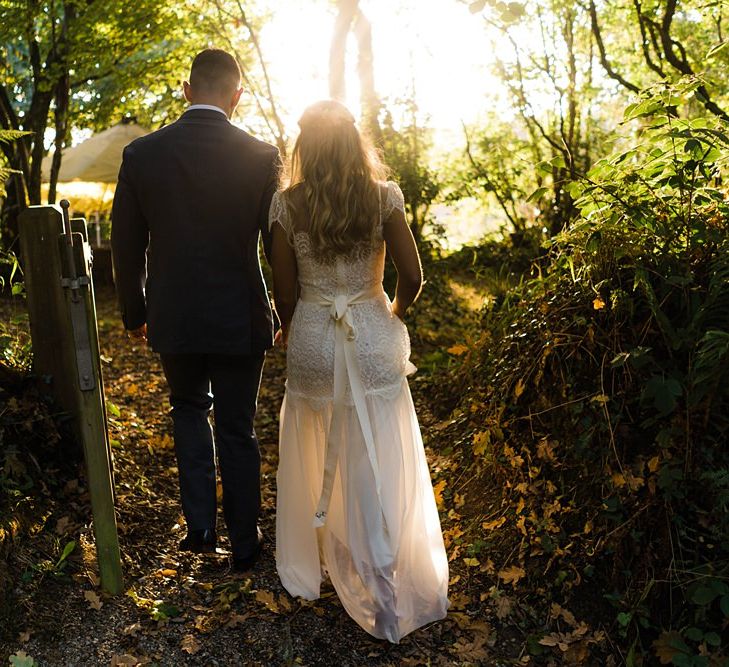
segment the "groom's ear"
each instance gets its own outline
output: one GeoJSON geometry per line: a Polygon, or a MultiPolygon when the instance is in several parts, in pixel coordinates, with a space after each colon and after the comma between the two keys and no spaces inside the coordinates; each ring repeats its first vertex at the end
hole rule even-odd
{"type": "Polygon", "coordinates": [[[191,84],[187,81],[183,81],[183,91],[185,99],[190,103],[192,103],[191,84]]]}
{"type": "Polygon", "coordinates": [[[236,90],[233,95],[231,99],[231,113],[234,111],[238,104],[241,96],[243,92],[243,88],[241,87],[236,90]]]}

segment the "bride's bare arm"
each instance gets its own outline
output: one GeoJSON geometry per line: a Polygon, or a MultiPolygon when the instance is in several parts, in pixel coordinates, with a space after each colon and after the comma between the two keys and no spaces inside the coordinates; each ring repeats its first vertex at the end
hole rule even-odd
{"type": "Polygon", "coordinates": [[[281,323],[284,345],[287,340],[290,325],[298,296],[297,267],[295,253],[289,242],[286,231],[278,224],[274,224],[272,241],[271,262],[273,277],[273,288],[275,308],[281,323]]]}
{"type": "Polygon", "coordinates": [[[382,228],[387,248],[397,271],[398,277],[395,298],[393,302],[393,313],[402,319],[406,311],[419,295],[423,282],[422,268],[414,238],[402,211],[395,207],[382,228]]]}

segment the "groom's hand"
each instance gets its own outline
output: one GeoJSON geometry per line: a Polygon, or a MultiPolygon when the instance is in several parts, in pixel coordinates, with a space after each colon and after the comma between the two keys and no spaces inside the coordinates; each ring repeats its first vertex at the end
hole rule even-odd
{"type": "Polygon", "coordinates": [[[145,323],[137,329],[127,330],[127,337],[133,340],[139,340],[145,342],[147,341],[147,328],[145,323]]]}

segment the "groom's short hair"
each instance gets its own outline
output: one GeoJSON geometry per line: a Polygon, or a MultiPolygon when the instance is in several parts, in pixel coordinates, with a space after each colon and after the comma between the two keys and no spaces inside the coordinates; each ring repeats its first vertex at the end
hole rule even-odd
{"type": "Polygon", "coordinates": [[[235,58],[229,53],[221,49],[205,49],[196,55],[192,63],[190,75],[190,84],[193,90],[221,95],[231,94],[238,89],[241,79],[241,71],[235,58]]]}

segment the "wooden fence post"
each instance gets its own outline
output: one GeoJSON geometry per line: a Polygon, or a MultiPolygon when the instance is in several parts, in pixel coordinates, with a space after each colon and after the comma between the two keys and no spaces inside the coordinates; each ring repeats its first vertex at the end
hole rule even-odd
{"type": "Polygon", "coordinates": [[[33,349],[34,371],[43,381],[62,409],[73,417],[75,431],[83,446],[86,464],[98,561],[102,588],[111,594],[118,594],[124,589],[115,514],[113,483],[99,348],[94,294],[90,268],[90,255],[85,220],[77,219],[70,222],[73,244],[69,245],[69,234],[64,233],[64,217],[57,206],[32,206],[19,216],[20,236],[33,349]]]}

